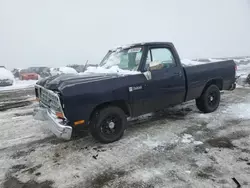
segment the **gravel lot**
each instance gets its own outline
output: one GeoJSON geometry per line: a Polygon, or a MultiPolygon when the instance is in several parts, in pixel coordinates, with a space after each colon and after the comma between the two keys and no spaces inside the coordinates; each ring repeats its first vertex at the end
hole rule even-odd
{"type": "MultiPolygon", "coordinates": [[[[19,108],[13,106],[9,109],[3,109],[0,114],[1,123],[0,130],[0,185],[4,188],[16,187],[14,188],[33,187],[44,188],[57,187],[64,188],[72,187],[76,188],[85,187],[200,187],[238,187],[232,178],[236,178],[243,187],[250,187],[250,112],[250,88],[237,88],[234,92],[223,92],[221,106],[216,112],[209,114],[202,114],[196,108],[193,102],[187,103],[156,114],[144,116],[132,121],[123,138],[117,142],[105,145],[98,143],[87,134],[80,138],[76,138],[70,141],[61,141],[48,132],[45,123],[33,120],[32,113],[35,102],[31,102],[19,108]]],[[[9,102],[16,98],[28,100],[32,97],[32,91],[22,91],[1,95],[1,104],[9,97],[9,102]]]]}

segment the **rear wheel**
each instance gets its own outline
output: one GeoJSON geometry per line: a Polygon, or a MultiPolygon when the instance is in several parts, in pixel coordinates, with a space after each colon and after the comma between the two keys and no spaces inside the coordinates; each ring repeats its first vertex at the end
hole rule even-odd
{"type": "Polygon", "coordinates": [[[207,87],[200,97],[197,99],[196,100],[196,105],[199,110],[205,113],[207,113],[214,112],[218,107],[220,103],[220,92],[219,88],[215,85],[209,85],[211,86],[207,87]]]}
{"type": "Polygon", "coordinates": [[[119,140],[123,135],[127,125],[127,118],[123,110],[117,107],[113,106],[110,106],[97,111],[91,121],[90,126],[90,130],[93,137],[99,141],[103,143],[110,143],[119,140]]]}

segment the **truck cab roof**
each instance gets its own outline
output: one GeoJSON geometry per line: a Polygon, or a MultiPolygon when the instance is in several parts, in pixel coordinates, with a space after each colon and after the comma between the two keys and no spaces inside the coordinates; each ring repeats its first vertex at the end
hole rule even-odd
{"type": "Polygon", "coordinates": [[[110,51],[114,51],[118,49],[125,49],[138,46],[142,46],[155,45],[164,45],[173,46],[173,43],[169,42],[143,42],[139,43],[135,43],[119,46],[118,46],[110,50],[110,51]]]}

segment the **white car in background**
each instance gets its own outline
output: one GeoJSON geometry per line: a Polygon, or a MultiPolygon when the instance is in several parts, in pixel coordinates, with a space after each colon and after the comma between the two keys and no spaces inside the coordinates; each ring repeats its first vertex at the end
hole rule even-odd
{"type": "Polygon", "coordinates": [[[13,85],[14,81],[15,81],[14,76],[11,71],[7,70],[4,66],[0,66],[0,87],[3,86],[9,86],[13,85]]]}

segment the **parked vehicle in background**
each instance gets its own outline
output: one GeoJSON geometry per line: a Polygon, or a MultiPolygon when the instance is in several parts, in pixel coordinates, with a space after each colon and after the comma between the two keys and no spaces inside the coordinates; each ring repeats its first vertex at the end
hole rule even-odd
{"type": "Polygon", "coordinates": [[[182,66],[179,56],[173,44],[164,42],[152,42],[148,43],[133,44],[128,46],[115,49],[109,51],[100,64],[99,70],[106,69],[105,73],[91,73],[79,75],[68,74],[51,77],[38,81],[35,90],[36,96],[39,100],[39,106],[35,111],[35,118],[39,119],[45,118],[50,124],[50,128],[53,133],[60,138],[66,139],[70,139],[73,132],[89,129],[93,137],[104,143],[108,143],[113,142],[121,138],[127,126],[127,117],[136,117],[143,114],[156,111],[191,100],[195,100],[197,108],[204,113],[210,113],[215,111],[218,107],[220,103],[220,90],[234,90],[236,86],[235,82],[236,70],[236,63],[232,60],[224,61],[193,66],[182,66]],[[112,73],[107,72],[112,69],[112,73]]]}
{"type": "Polygon", "coordinates": [[[50,68],[46,67],[28,67],[30,68],[20,70],[19,74],[19,78],[22,80],[38,80],[40,76],[41,77],[44,78],[52,75],[50,73],[50,68]]]}
{"type": "Polygon", "coordinates": [[[4,67],[6,66],[0,66],[0,86],[9,86],[13,85],[15,78],[14,80],[14,76],[11,71],[8,70],[4,67]]]}
{"type": "Polygon", "coordinates": [[[20,80],[38,80],[39,79],[39,75],[36,73],[30,73],[25,71],[21,71],[20,74],[20,80]]]}

